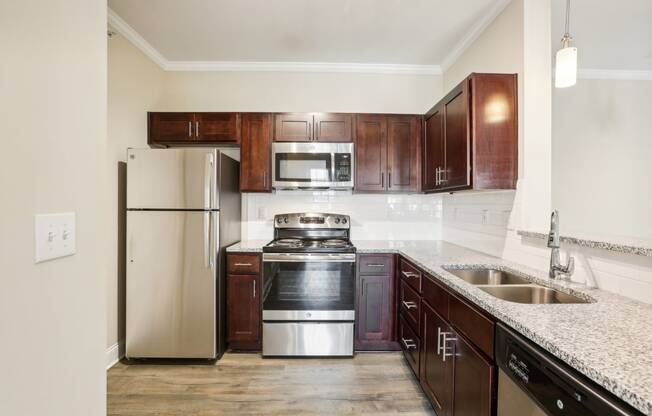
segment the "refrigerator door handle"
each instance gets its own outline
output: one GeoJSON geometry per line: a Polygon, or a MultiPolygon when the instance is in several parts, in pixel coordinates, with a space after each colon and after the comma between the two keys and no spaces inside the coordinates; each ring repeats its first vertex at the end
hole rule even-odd
{"type": "Polygon", "coordinates": [[[211,223],[209,241],[209,251],[210,249],[209,265],[211,269],[215,268],[217,263],[218,247],[217,248],[218,240],[218,236],[219,218],[216,216],[220,215],[216,212],[210,212],[211,223]]]}
{"type": "Polygon", "coordinates": [[[212,153],[208,153],[205,158],[204,183],[204,209],[211,209],[213,204],[212,201],[212,189],[213,167],[214,161],[212,153]]]}
{"type": "Polygon", "coordinates": [[[210,252],[211,244],[211,212],[203,212],[203,237],[204,259],[205,267],[210,269],[212,266],[212,256],[210,252]]]}

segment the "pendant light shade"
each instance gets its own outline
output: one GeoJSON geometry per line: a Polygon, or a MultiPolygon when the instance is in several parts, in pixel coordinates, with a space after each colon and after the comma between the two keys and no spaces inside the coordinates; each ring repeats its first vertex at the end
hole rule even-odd
{"type": "Polygon", "coordinates": [[[567,0],[565,32],[561,42],[561,49],[557,51],[555,62],[555,88],[565,88],[575,85],[577,81],[577,48],[572,46],[571,45],[572,38],[569,32],[570,0],[567,0]]]}

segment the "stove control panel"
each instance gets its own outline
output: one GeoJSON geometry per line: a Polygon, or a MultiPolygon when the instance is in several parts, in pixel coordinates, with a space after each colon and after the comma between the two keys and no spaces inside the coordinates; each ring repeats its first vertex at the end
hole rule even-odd
{"type": "Polygon", "coordinates": [[[316,229],[350,229],[350,217],[347,215],[320,213],[294,213],[292,214],[280,214],[275,216],[274,223],[276,228],[293,228],[316,229]]]}

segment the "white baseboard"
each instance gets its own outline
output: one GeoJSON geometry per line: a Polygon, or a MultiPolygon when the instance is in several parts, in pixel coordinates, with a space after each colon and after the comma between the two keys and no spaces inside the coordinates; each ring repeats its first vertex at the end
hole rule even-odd
{"type": "Polygon", "coordinates": [[[119,342],[106,349],[106,358],[107,370],[114,366],[124,355],[124,341],[119,341],[119,342]]]}

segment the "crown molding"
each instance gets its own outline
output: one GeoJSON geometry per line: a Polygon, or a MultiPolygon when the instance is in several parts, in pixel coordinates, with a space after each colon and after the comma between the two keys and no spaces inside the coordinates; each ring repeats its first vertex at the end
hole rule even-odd
{"type": "Polygon", "coordinates": [[[168,71],[228,71],[249,72],[253,71],[268,72],[316,72],[339,73],[363,73],[386,74],[411,74],[438,75],[442,74],[441,68],[437,65],[384,64],[356,63],[301,62],[249,62],[227,61],[168,61],[164,69],[168,71]]]}
{"type": "Polygon", "coordinates": [[[108,8],[107,17],[108,15],[108,24],[128,40],[139,49],[154,62],[164,69],[168,63],[167,59],[160,53],[148,42],[132,27],[110,8],[108,8]]]}
{"type": "Polygon", "coordinates": [[[511,1],[512,0],[499,0],[483,18],[476,22],[467,33],[453,48],[449,54],[445,57],[440,66],[442,71],[448,70],[462,55],[480,36],[485,30],[502,12],[511,1]]]}
{"type": "Polygon", "coordinates": [[[592,79],[615,80],[637,80],[652,81],[652,70],[618,70],[596,69],[578,69],[578,78],[583,79],[592,79]]]}
{"type": "Polygon", "coordinates": [[[128,40],[165,71],[194,71],[283,72],[309,72],[397,74],[432,75],[442,75],[442,68],[438,65],[388,64],[376,63],[339,63],[317,62],[249,62],[227,61],[171,61],[167,59],[114,11],[108,7],[108,24],[128,40]]]}

